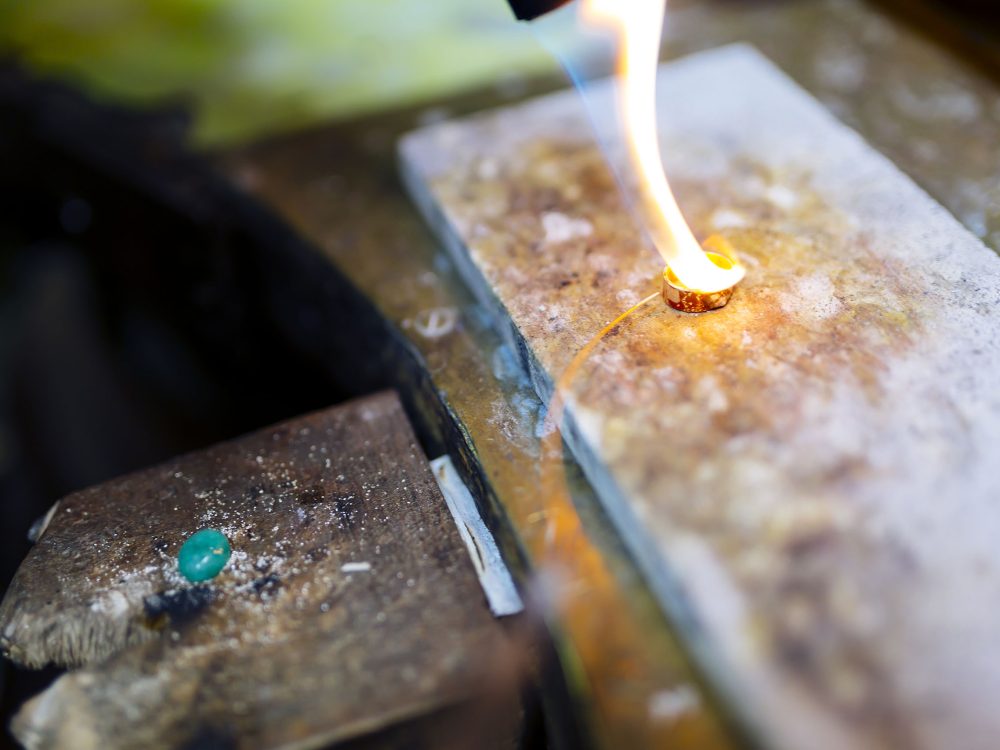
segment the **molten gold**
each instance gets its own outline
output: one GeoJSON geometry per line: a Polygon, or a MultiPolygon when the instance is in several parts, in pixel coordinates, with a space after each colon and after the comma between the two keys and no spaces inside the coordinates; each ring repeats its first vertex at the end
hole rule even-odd
{"type": "MultiPolygon", "coordinates": [[[[735,286],[731,286],[722,290],[711,292],[706,292],[690,289],[684,286],[667,265],[664,269],[662,276],[662,296],[667,305],[679,311],[690,313],[700,313],[723,307],[727,304],[732,296],[735,286]]],[[[720,268],[727,270],[736,267],[734,261],[722,254],[706,250],[706,255],[710,261],[720,268]]]]}

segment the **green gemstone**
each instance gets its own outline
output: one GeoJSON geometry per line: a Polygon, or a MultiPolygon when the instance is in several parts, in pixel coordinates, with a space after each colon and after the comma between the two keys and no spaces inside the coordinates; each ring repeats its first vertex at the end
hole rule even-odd
{"type": "Polygon", "coordinates": [[[214,529],[202,529],[189,537],[181,547],[178,553],[178,567],[181,574],[191,582],[200,582],[212,579],[223,569],[231,554],[230,545],[225,535],[214,529]]]}

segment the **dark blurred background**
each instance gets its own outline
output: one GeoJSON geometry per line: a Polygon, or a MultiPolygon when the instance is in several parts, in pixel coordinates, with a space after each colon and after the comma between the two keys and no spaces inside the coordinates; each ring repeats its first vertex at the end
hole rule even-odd
{"type": "MultiPolygon", "coordinates": [[[[215,192],[205,164],[183,151],[186,118],[177,114],[141,115],[95,105],[66,88],[42,82],[9,64],[0,74],[0,318],[0,588],[4,588],[29,547],[27,529],[56,499],[70,492],[343,397],[334,382],[321,378],[276,335],[260,300],[252,262],[256,245],[246,239],[246,228],[231,231],[232,213],[215,192]]],[[[56,674],[20,672],[4,661],[2,717],[4,725],[17,705],[56,674]]]]}

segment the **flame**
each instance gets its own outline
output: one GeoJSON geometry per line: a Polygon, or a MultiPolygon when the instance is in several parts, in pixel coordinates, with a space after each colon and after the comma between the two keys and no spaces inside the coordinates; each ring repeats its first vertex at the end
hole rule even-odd
{"type": "Polygon", "coordinates": [[[733,286],[741,280],[745,272],[735,259],[732,268],[722,268],[709,260],[683,217],[664,172],[659,143],[656,113],[656,78],[662,29],[665,15],[666,0],[582,0],[580,12],[582,21],[613,31],[618,40],[619,109],[631,164],[639,180],[639,209],[657,249],[678,280],[689,289],[701,292],[716,292],[733,286]]]}

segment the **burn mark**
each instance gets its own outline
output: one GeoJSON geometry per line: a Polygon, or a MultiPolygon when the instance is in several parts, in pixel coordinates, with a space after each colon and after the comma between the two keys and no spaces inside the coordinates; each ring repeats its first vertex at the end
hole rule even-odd
{"type": "Polygon", "coordinates": [[[305,553],[305,557],[309,562],[316,563],[329,557],[330,552],[328,547],[324,545],[320,545],[309,550],[305,553]]]}
{"type": "Polygon", "coordinates": [[[271,493],[270,487],[260,483],[256,483],[248,486],[243,496],[247,499],[254,499],[262,495],[271,493]]]}
{"type": "Polygon", "coordinates": [[[170,543],[165,539],[161,537],[158,537],[153,540],[152,546],[154,550],[159,553],[164,554],[170,549],[170,543]]]}
{"type": "Polygon", "coordinates": [[[233,732],[210,726],[205,726],[196,730],[186,743],[181,746],[182,750],[232,750],[240,746],[233,732]]]}
{"type": "Polygon", "coordinates": [[[270,598],[277,592],[282,585],[280,578],[277,575],[271,574],[254,580],[251,585],[252,590],[262,599],[270,598]]]}
{"type": "Polygon", "coordinates": [[[345,527],[350,530],[354,530],[358,525],[358,517],[360,508],[360,504],[356,496],[352,494],[343,494],[341,495],[335,495],[332,499],[333,505],[337,519],[342,522],[345,527]]]}
{"type": "Polygon", "coordinates": [[[299,492],[296,497],[299,503],[305,505],[314,505],[322,503],[326,499],[322,486],[317,484],[306,488],[299,492]]]}
{"type": "Polygon", "coordinates": [[[183,624],[192,620],[207,608],[215,598],[214,590],[209,585],[200,585],[176,591],[162,592],[148,596],[144,600],[144,610],[147,621],[152,626],[160,626],[167,621],[175,625],[183,624]]]}

